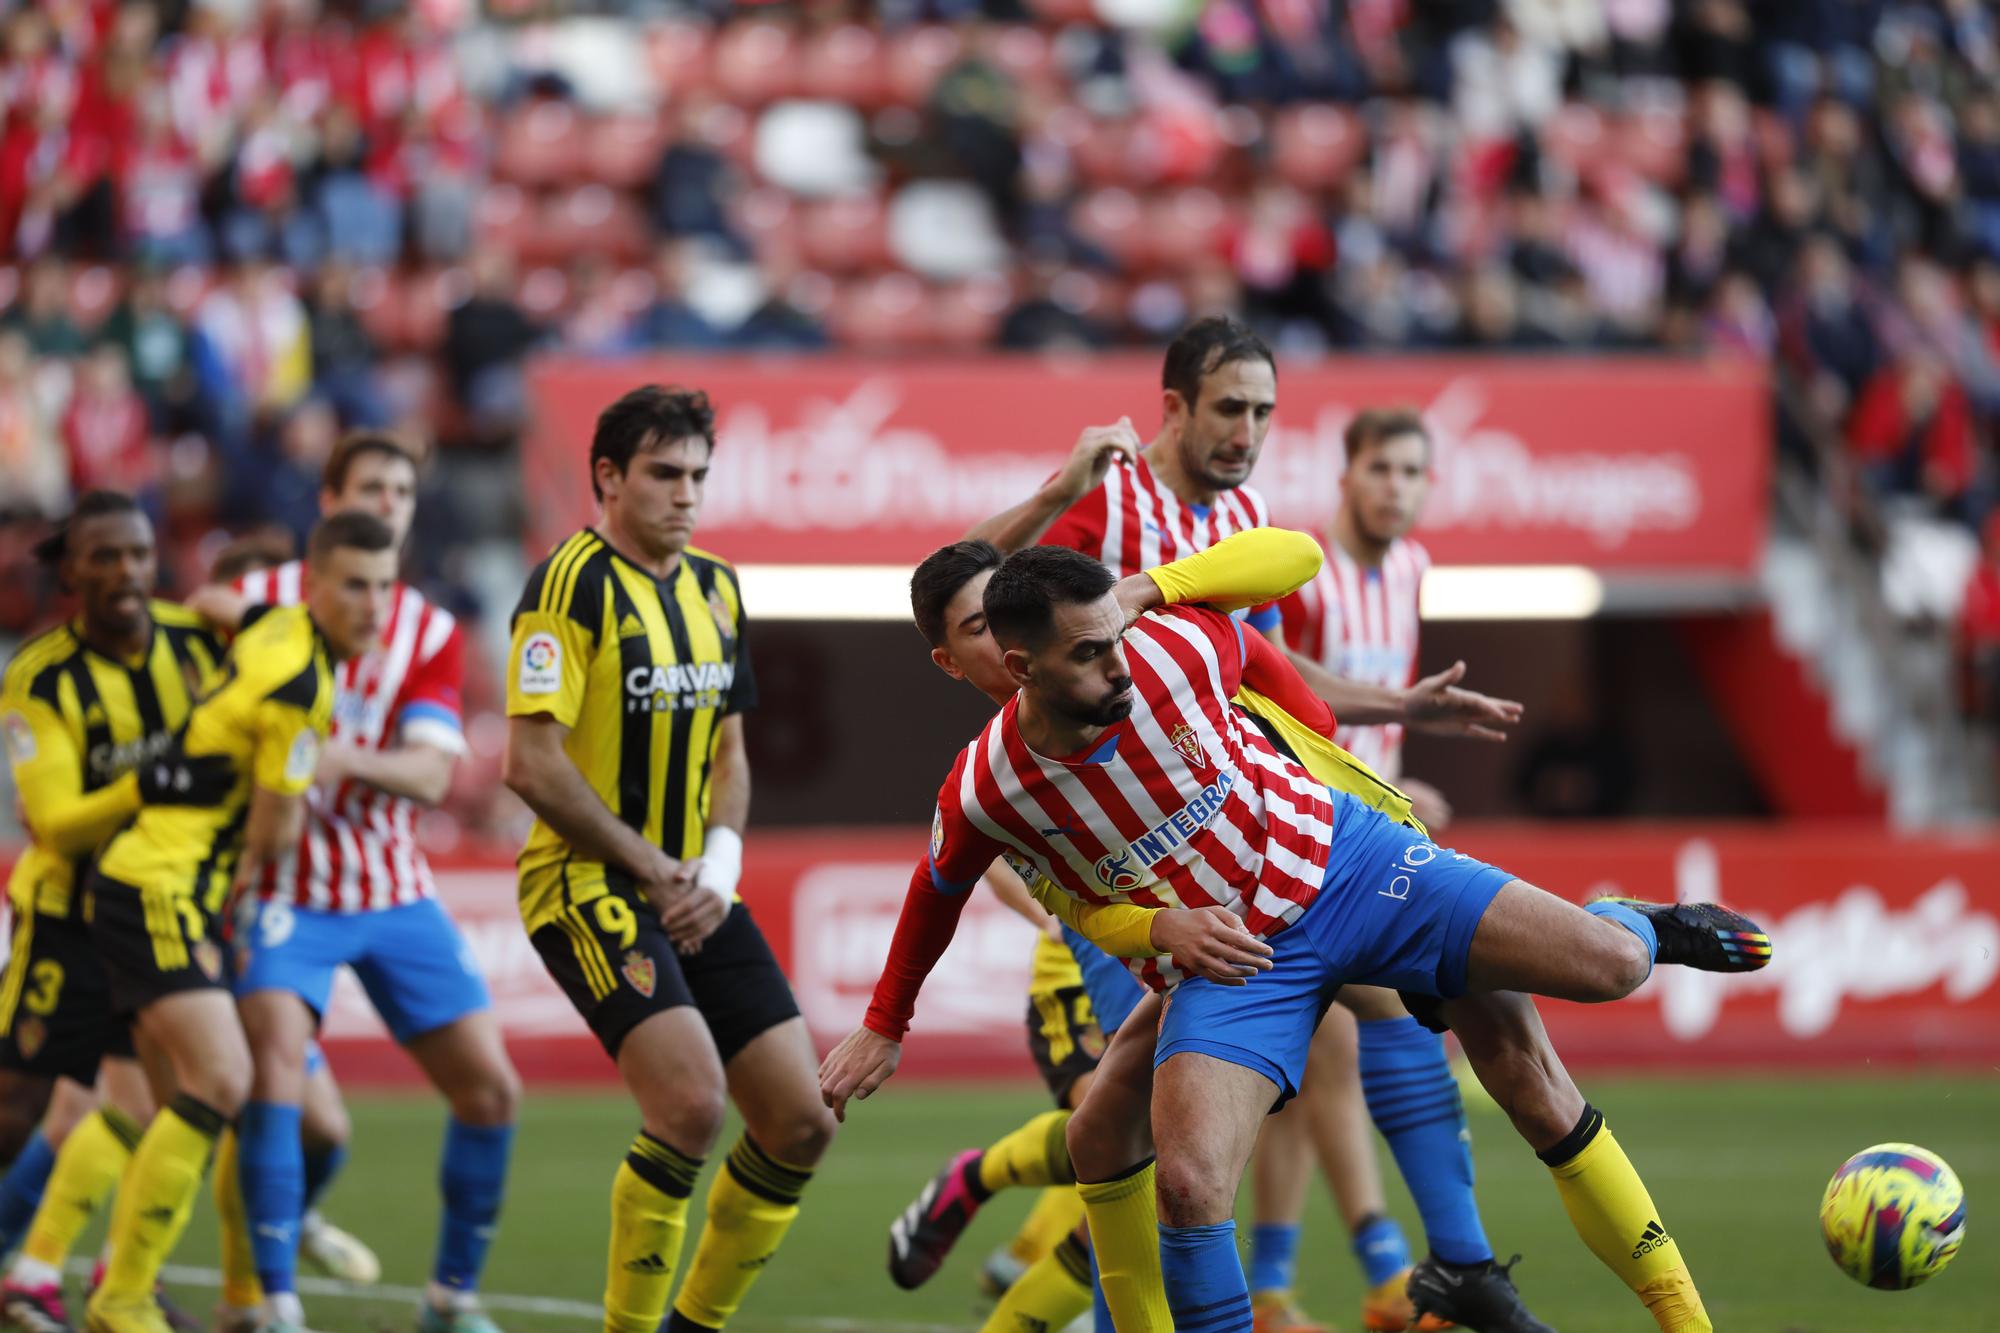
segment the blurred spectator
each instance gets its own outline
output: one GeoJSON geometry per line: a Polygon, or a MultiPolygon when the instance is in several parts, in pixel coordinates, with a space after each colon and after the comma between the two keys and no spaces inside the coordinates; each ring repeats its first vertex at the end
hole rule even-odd
{"type": "Polygon", "coordinates": [[[149,86],[140,98],[135,138],[124,161],[121,196],[123,229],[133,258],[143,263],[163,265],[206,263],[213,255],[213,245],[201,212],[203,163],[175,126],[166,88],[157,84],[149,86]]]}
{"type": "Polygon", "coordinates": [[[686,302],[689,269],[695,251],[691,242],[675,241],[662,245],[656,253],[652,274],[656,286],[653,300],[632,322],[622,345],[655,348],[716,348],[724,345],[726,338],[686,302]]]}
{"type": "Polygon", "coordinates": [[[98,336],[123,348],[133,382],[147,404],[156,430],[176,429],[188,423],[194,389],[189,332],[183,321],[167,306],[165,278],[159,271],[144,267],[135,272],[124,299],[108,318],[98,336]]]}
{"type": "Polygon", "coordinates": [[[1045,251],[1032,256],[1024,272],[1026,292],[1004,317],[996,338],[998,347],[1011,350],[1091,349],[1104,346],[1109,340],[1104,330],[1084,314],[1082,296],[1095,285],[1096,279],[1065,265],[1059,252],[1045,251]]]}
{"type": "Polygon", "coordinates": [[[66,469],[58,440],[48,420],[36,386],[30,345],[24,335],[13,329],[0,329],[0,513],[26,513],[55,517],[67,500],[66,469]]]}
{"type": "Polygon", "coordinates": [[[809,281],[794,250],[773,248],[767,251],[760,269],[764,296],[733,335],[734,345],[747,349],[765,351],[812,351],[827,347],[828,337],[822,323],[794,300],[799,289],[809,281]]]}
{"type": "Polygon", "coordinates": [[[1916,351],[1877,372],[1854,407],[1847,429],[1849,442],[1872,487],[1881,495],[1927,496],[1949,512],[1964,516],[1963,503],[1975,480],[1978,463],[1969,404],[1963,389],[1952,379],[1944,362],[1932,353],[1916,351]]]}
{"type": "Polygon", "coordinates": [[[1789,358],[1817,409],[1827,421],[1843,421],[1851,404],[1876,372],[1883,353],[1873,323],[1862,305],[1850,264],[1836,241],[1825,235],[1810,238],[1801,252],[1791,305],[1785,314],[1789,358]]]}
{"type": "Polygon", "coordinates": [[[261,421],[246,466],[230,478],[232,497],[229,508],[238,519],[261,519],[279,524],[301,545],[319,516],[319,490],[324,465],[339,437],[340,423],[332,405],[322,398],[305,398],[281,415],[261,421]]]}
{"type": "Polygon", "coordinates": [[[2000,722],[2000,512],[1988,517],[1981,529],[1981,553],[1970,574],[1961,599],[1956,642],[1964,671],[1964,702],[1967,713],[1990,723],[2000,722]]]}
{"type": "Polygon", "coordinates": [[[986,194],[1000,218],[1013,219],[1017,200],[1016,179],[1021,160],[1019,89],[995,57],[1001,33],[990,24],[969,24],[966,56],[941,76],[931,90],[926,109],[926,146],[938,163],[931,174],[954,174],[970,180],[986,194]]]}
{"type": "Polygon", "coordinates": [[[470,298],[449,312],[442,352],[453,393],[471,416],[476,434],[484,441],[497,443],[512,438],[525,418],[525,399],[519,365],[529,349],[544,338],[544,330],[523,311],[515,296],[516,268],[512,254],[491,248],[473,253],[471,267],[474,287],[470,298]]]}
{"type": "Polygon", "coordinates": [[[78,367],[73,393],[60,429],[68,455],[70,485],[75,494],[99,488],[117,489],[156,500],[159,470],[151,445],[146,404],[133,386],[124,348],[113,341],[97,344],[78,367]]]}
{"type": "Polygon", "coordinates": [[[1756,283],[1746,273],[1731,271],[1722,276],[1710,299],[1703,331],[1704,340],[1709,346],[1760,361],[1768,359],[1776,348],[1778,326],[1756,283]]]}
{"type": "Polygon", "coordinates": [[[655,171],[651,197],[653,218],[664,236],[729,238],[728,203],[740,187],[731,169],[707,138],[708,126],[718,118],[735,117],[735,111],[698,96],[683,99],[674,111],[674,133],[655,171]]]}
{"type": "Polygon", "coordinates": [[[616,271],[601,255],[584,255],[570,267],[570,308],[557,333],[564,350],[585,356],[614,357],[636,350],[638,343],[632,336],[630,311],[621,303],[615,282],[616,271]]]}
{"type": "Polygon", "coordinates": [[[382,427],[390,424],[390,413],[379,378],[380,350],[353,308],[354,271],[338,260],[323,264],[314,283],[309,304],[309,338],[312,355],[314,391],[326,398],[336,411],[344,427],[382,427]]]}
{"type": "Polygon", "coordinates": [[[0,317],[0,327],[18,331],[24,338],[31,353],[40,358],[72,358],[84,351],[88,342],[72,318],[69,309],[71,278],[69,266],[60,259],[50,257],[37,260],[26,271],[21,302],[0,317]]]}
{"type": "Polygon", "coordinates": [[[342,106],[330,109],[322,124],[319,162],[308,187],[314,219],[324,233],[326,252],[334,258],[364,264],[393,264],[402,251],[402,203],[398,195],[368,172],[361,126],[353,114],[342,106]]]}
{"type": "Polygon", "coordinates": [[[313,361],[308,320],[303,307],[287,284],[287,277],[254,252],[232,262],[222,283],[201,302],[194,321],[193,359],[202,403],[227,453],[239,448],[258,417],[290,410],[310,389],[313,361]]]}
{"type": "Polygon", "coordinates": [[[1465,32],[1452,46],[1455,110],[1461,128],[1473,142],[1509,140],[1521,133],[1532,133],[1550,118],[1560,103],[1563,60],[1560,49],[1523,36],[1510,18],[1502,13],[1483,29],[1465,32]]]}
{"type": "Polygon", "coordinates": [[[1279,180],[1262,182],[1251,196],[1243,225],[1226,241],[1226,253],[1240,280],[1245,315],[1260,323],[1281,324],[1298,319],[1324,327],[1330,322],[1326,285],[1335,257],[1335,238],[1297,189],[1279,180]]]}

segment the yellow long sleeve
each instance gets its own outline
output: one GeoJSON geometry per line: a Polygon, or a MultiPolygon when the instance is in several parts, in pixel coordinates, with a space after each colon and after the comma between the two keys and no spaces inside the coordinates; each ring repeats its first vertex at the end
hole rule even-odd
{"type": "Polygon", "coordinates": [[[1158,910],[1125,903],[1086,904],[1039,875],[1028,882],[1029,892],[1051,913],[1113,957],[1156,957],[1162,952],[1153,946],[1151,939],[1152,920],[1158,910]]]}
{"type": "Polygon", "coordinates": [[[1231,536],[1205,550],[1145,571],[1159,588],[1167,604],[1197,601],[1226,611],[1255,606],[1282,598],[1314,578],[1325,558],[1317,541],[1307,534],[1278,528],[1255,528],[1231,536]]]}

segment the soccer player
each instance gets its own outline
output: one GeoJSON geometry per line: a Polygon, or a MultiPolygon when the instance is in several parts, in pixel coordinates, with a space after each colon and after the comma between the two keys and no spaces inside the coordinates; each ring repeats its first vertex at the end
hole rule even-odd
{"type": "MultiPolygon", "coordinates": [[[[238,998],[256,1067],[250,1102],[242,1117],[237,1168],[266,1323],[301,1322],[295,1265],[308,1231],[323,1254],[334,1243],[308,1206],[336,1162],[321,1158],[310,1171],[299,1132],[317,1028],[340,966],[352,967],[378,1013],[450,1105],[440,1171],[443,1219],[420,1324],[425,1333],[496,1333],[475,1292],[503,1197],[519,1084],[468,945],[438,900],[429,867],[413,836],[416,809],[442,800],[465,745],[460,714],[462,633],[451,613],[399,581],[377,643],[339,666],[332,734],[319,759],[303,832],[295,845],[265,867],[255,907],[240,915],[238,998]]],[[[400,552],[414,518],[416,459],[391,437],[365,432],[344,437],[323,468],[321,513],[367,512],[388,527],[400,552]]],[[[206,589],[195,601],[227,628],[251,606],[298,604],[310,581],[304,564],[294,561],[243,576],[234,590],[206,589]]],[[[225,1293],[226,1318],[249,1323],[238,1293],[225,1293]]]]}
{"type": "MultiPolygon", "coordinates": [[[[822,1086],[835,1101],[890,1074],[918,985],[935,958],[936,924],[956,917],[958,888],[1009,849],[1081,899],[1216,904],[1243,910],[1246,927],[1274,944],[1273,968],[1244,988],[1176,978],[1172,964],[1150,963],[1139,972],[1166,995],[1155,1045],[1150,1134],[1157,1149],[1161,1263],[1173,1319],[1219,1330],[1249,1330],[1252,1316],[1229,1213],[1259,1123],[1272,1104],[1295,1092],[1327,989],[1350,978],[1450,999],[1472,991],[1519,990],[1593,1003],[1629,994],[1661,960],[1717,971],[1749,971],[1769,962],[1769,940],[1750,921],[1717,906],[1603,900],[1581,909],[1468,857],[1447,850],[1320,782],[1227,706],[1251,655],[1239,626],[1213,611],[1178,606],[1142,617],[1127,633],[1109,574],[1096,561],[1055,547],[1014,554],[988,581],[983,610],[1021,692],[962,754],[942,789],[931,854],[922,859],[868,1022],[830,1055],[822,1086]]],[[[1147,1035],[1128,1020],[1107,1056],[1107,1068],[1147,1035]]]]}
{"type": "Polygon", "coordinates": [[[602,520],[565,541],[533,572],[514,615],[504,778],[538,816],[519,858],[522,919],[538,952],[616,1065],[643,1118],[612,1186],[605,1320],[606,1333],[684,1333],[723,1328],[779,1247],[835,1125],[814,1089],[815,1054],[786,978],[736,892],[751,789],[742,716],[757,700],[744,608],[732,566],[690,546],[715,445],[713,410],[703,392],[651,385],[628,392],[598,417],[589,462],[602,520]],[[747,1125],[709,1190],[706,1225],[670,1318],[661,1325],[677,1269],[693,1183],[720,1130],[726,1093],[747,1125]]]}
{"type": "Polygon", "coordinates": [[[147,796],[172,786],[171,741],[199,695],[218,675],[223,649],[192,612],[152,597],[158,568],[151,523],[132,498],[109,490],[86,493],[41,552],[78,603],[75,619],[29,640],[12,659],[0,684],[0,726],[31,839],[9,881],[16,930],[0,1000],[0,1065],[55,1079],[55,1091],[41,1128],[0,1185],[0,1253],[27,1237],[0,1287],[0,1314],[17,1327],[33,1330],[68,1327],[61,1296],[62,1266],[84,1225],[116,1183],[154,1107],[128,1024],[114,1014],[104,969],[92,947],[81,881],[90,858],[147,796]]]}
{"type": "MultiPolygon", "coordinates": [[[[1310,1161],[1316,1147],[1367,1282],[1361,1320],[1369,1329],[1401,1329],[1417,1318],[1405,1290],[1412,1266],[1401,1228],[1389,1217],[1367,1123],[1372,1110],[1418,1204],[1432,1250],[1466,1266],[1493,1258],[1472,1193],[1469,1135],[1450,1067],[1437,1036],[1399,1021],[1407,1017],[1393,994],[1347,986],[1318,1035],[1313,1070],[1298,1104],[1272,1120],[1261,1137],[1253,1176],[1254,1214],[1251,1267],[1258,1333],[1315,1333],[1290,1296],[1310,1161]],[[1358,1044],[1356,1020],[1372,1021],[1367,1044],[1358,1044]]],[[[1249,482],[1276,407],[1276,371],[1271,351],[1253,331],[1235,320],[1213,316],[1190,325],[1169,345],[1162,365],[1162,430],[1141,450],[1128,420],[1084,432],[1066,465],[1034,496],[974,529],[1006,552],[1036,541],[1083,550],[1123,577],[1268,521],[1268,507],[1249,482]]],[[[1341,718],[1388,723],[1406,720],[1449,733],[1494,738],[1519,715],[1519,705],[1459,689],[1463,664],[1414,686],[1315,674],[1313,682],[1341,718]]],[[[1338,768],[1336,784],[1368,795],[1379,791],[1380,778],[1362,765],[1338,768]]],[[[1245,623],[1282,644],[1280,610],[1271,604],[1249,610],[1245,623]]]]}

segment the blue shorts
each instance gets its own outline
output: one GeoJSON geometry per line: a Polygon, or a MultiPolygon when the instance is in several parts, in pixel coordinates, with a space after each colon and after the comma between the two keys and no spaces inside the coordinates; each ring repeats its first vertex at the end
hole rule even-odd
{"type": "Polygon", "coordinates": [[[1097,1019],[1100,1031],[1107,1040],[1114,1035],[1147,992],[1147,987],[1133,975],[1123,961],[1108,954],[1069,926],[1063,925],[1063,937],[1080,969],[1084,988],[1097,1019]]]}
{"type": "Polygon", "coordinates": [[[1470,942],[1484,912],[1512,874],[1437,845],[1415,829],[1389,818],[1344,792],[1335,792],[1332,853],[1321,892],[1297,921],[1271,939],[1273,967],[1242,986],[1221,986],[1198,977],[1182,982],[1167,998],[1154,1065],[1181,1051],[1197,1052],[1258,1071],[1279,1087],[1281,1102],[1298,1091],[1313,1033],[1341,984],[1373,985],[1449,998],[1464,993],[1470,942]]]}
{"type": "Polygon", "coordinates": [[[406,1042],[491,1006],[488,992],[466,941],[440,904],[433,898],[402,906],[358,913],[321,912],[274,901],[261,902],[248,930],[239,931],[238,996],[273,989],[296,994],[323,1020],[338,968],[351,966],[370,1000],[398,1042],[406,1042]]]}

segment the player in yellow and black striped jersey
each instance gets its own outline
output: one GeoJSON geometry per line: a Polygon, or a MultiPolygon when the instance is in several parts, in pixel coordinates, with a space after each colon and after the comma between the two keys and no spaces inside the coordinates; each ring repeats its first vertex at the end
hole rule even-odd
{"type": "Polygon", "coordinates": [[[514,616],[508,678],[509,739],[505,779],[538,815],[519,859],[522,920],[545,963],[621,1070],[644,1120],[614,1180],[604,1328],[615,1333],[721,1329],[796,1218],[799,1197],[834,1128],[812,1084],[816,1058],[789,986],[759,929],[735,894],[750,787],[742,716],[756,701],[740,588],[729,564],[690,545],[715,444],[713,410],[700,392],[649,386],[629,392],[600,416],[591,447],[592,484],[602,506],[601,523],[570,538],[534,571],[514,616]],[[717,1136],[723,1092],[756,1087],[740,1104],[747,1128],[710,1188],[706,1225],[673,1313],[664,1325],[694,1176],[717,1136]]]}
{"type": "Polygon", "coordinates": [[[22,1244],[0,1293],[0,1317],[24,1327],[60,1314],[60,1268],[77,1236],[115,1181],[154,1106],[142,1070],[134,1058],[129,1025],[113,1015],[105,973],[91,944],[80,880],[92,854],[138,808],[143,790],[155,792],[172,740],[200,692],[216,678],[223,650],[191,612],[152,597],[157,564],[151,524],[131,497],[101,490],[87,494],[39,553],[77,602],[75,616],[23,644],[0,679],[0,727],[30,841],[8,882],[15,924],[7,970],[0,982],[0,1067],[55,1079],[54,1094],[35,1138],[0,1186],[0,1195],[38,1205],[24,1233],[0,1232],[0,1252],[22,1244]]]}
{"type": "Polygon", "coordinates": [[[133,1014],[145,1041],[170,1061],[177,1096],[152,1119],[120,1183],[104,1280],[88,1302],[88,1326],[97,1333],[158,1333],[165,1327],[154,1294],[159,1269],[185,1226],[217,1135],[241,1108],[250,1088],[251,1056],[228,984],[217,925],[230,893],[296,844],[303,806],[332,717],[335,664],[374,645],[389,611],[398,573],[394,536],[372,515],[349,511],[321,521],[311,537],[306,604],[270,610],[241,631],[228,652],[221,681],[195,704],[167,756],[188,778],[141,802],[136,816],[105,847],[88,882],[92,939],[108,973],[114,1008],[133,1014]]]}

